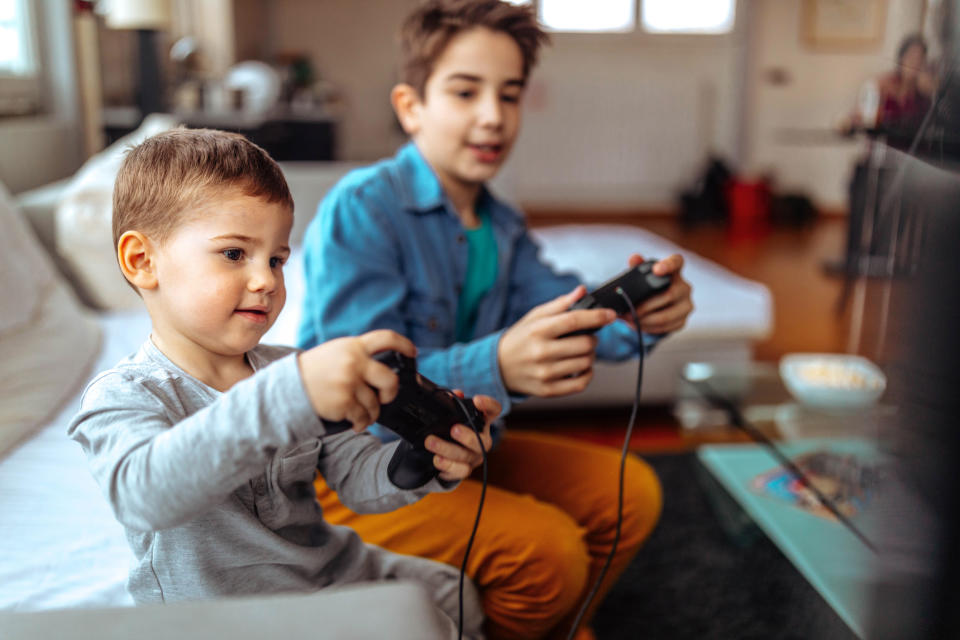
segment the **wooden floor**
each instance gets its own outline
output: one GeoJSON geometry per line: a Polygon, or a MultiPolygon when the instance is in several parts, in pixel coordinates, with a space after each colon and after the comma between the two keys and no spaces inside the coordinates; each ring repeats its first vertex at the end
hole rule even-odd
{"type": "MultiPolygon", "coordinates": [[[[752,237],[733,238],[725,229],[707,226],[684,229],[673,216],[639,216],[607,215],[588,218],[595,222],[633,224],[649,230],[725,267],[737,274],[763,283],[771,290],[774,306],[773,331],[769,337],[756,345],[755,359],[774,362],[790,352],[855,352],[872,355],[863,335],[850,331],[855,306],[853,298],[838,314],[838,303],[843,287],[843,278],[828,274],[824,264],[841,258],[846,238],[846,219],[839,216],[822,216],[811,227],[803,229],[777,229],[752,237]]],[[[620,447],[629,413],[625,408],[600,411],[516,412],[508,421],[512,428],[541,429],[620,447]]],[[[689,449],[705,441],[743,440],[737,431],[693,436],[683,433],[668,407],[644,407],[639,416],[631,447],[642,452],[659,452],[689,449]]],[[[531,227],[569,222],[584,223],[586,218],[548,212],[528,212],[531,227]]]]}

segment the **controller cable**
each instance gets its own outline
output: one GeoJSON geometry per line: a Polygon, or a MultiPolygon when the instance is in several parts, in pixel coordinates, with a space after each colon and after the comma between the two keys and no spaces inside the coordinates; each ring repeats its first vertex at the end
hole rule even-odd
{"type": "Polygon", "coordinates": [[[463,591],[467,562],[472,548],[482,512],[487,488],[487,476],[488,470],[487,451],[483,443],[480,431],[475,420],[467,410],[462,399],[455,394],[453,396],[459,405],[463,414],[468,417],[469,425],[476,435],[482,454],[482,486],[475,519],[466,547],[459,574],[458,597],[458,640],[462,640],[463,634],[463,620],[464,616],[463,605],[463,591]]]}
{"type": "Polygon", "coordinates": [[[619,470],[617,516],[614,540],[609,553],[587,597],[581,606],[567,636],[567,640],[572,640],[590,604],[597,594],[614,556],[621,536],[624,487],[625,466],[632,434],[638,410],[642,384],[644,360],[644,348],[639,318],[633,302],[621,287],[617,287],[615,292],[623,298],[629,309],[636,330],[639,343],[638,356],[638,368],[636,388],[632,409],[622,448],[619,470]]]}

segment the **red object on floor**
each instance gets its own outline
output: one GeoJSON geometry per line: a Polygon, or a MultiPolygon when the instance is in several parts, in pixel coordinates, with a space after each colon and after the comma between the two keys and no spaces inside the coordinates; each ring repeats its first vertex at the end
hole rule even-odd
{"type": "Polygon", "coordinates": [[[735,240],[756,238],[765,234],[770,230],[771,208],[772,197],[769,182],[765,180],[750,181],[735,179],[728,183],[726,193],[729,213],[728,232],[730,239],[735,240]]]}

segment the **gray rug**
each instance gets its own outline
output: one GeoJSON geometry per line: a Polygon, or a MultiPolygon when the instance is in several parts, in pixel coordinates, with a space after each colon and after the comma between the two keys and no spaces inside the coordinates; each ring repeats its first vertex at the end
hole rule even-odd
{"type": "Polygon", "coordinates": [[[664,490],[664,508],[658,527],[599,608],[593,627],[599,640],[640,639],[778,639],[855,640],[855,635],[783,555],[748,519],[698,463],[693,453],[661,456],[643,456],[659,474],[664,490]],[[718,512],[707,496],[720,491],[719,498],[726,498],[727,508],[718,512]],[[732,535],[720,525],[724,521],[737,533],[732,535]]]}

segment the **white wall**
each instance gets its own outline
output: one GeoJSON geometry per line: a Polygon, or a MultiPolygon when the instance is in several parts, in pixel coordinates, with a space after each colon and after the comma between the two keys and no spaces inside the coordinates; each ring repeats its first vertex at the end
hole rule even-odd
{"type": "MultiPolygon", "coordinates": [[[[514,197],[527,206],[602,207],[623,208],[670,206],[677,187],[688,182],[710,148],[737,155],[740,78],[738,56],[743,44],[740,28],[736,34],[719,37],[663,37],[637,33],[612,35],[556,34],[534,73],[523,134],[502,179],[514,197]]],[[[396,79],[396,34],[403,18],[416,0],[279,0],[271,5],[270,33],[263,35],[280,51],[306,52],[312,56],[322,77],[341,87],[345,100],[340,129],[340,158],[349,161],[369,161],[391,154],[404,139],[395,124],[387,96],[396,79]]]]}
{"type": "MultiPolygon", "coordinates": [[[[736,31],[725,36],[659,36],[641,33],[604,35],[555,34],[533,74],[521,138],[501,180],[511,196],[525,206],[563,209],[662,210],[674,206],[677,191],[693,182],[708,152],[717,151],[746,173],[772,172],[784,189],[806,191],[820,206],[845,207],[849,169],[860,149],[859,143],[830,138],[828,130],[851,109],[861,82],[890,68],[899,39],[920,25],[923,0],[887,0],[887,24],[882,45],[867,50],[814,52],[801,42],[801,0],[739,0],[736,31]],[[785,70],[789,81],[782,85],[770,85],[765,79],[772,68],[785,70]],[[790,132],[811,133],[802,144],[790,132]]],[[[261,36],[274,52],[305,52],[313,58],[322,77],[340,87],[344,96],[339,147],[342,161],[369,161],[391,154],[403,140],[388,103],[388,93],[396,78],[396,33],[402,19],[417,0],[275,0],[270,7],[261,36]]]]}
{"type": "Polygon", "coordinates": [[[659,36],[637,33],[616,35],[556,34],[532,80],[522,134],[509,167],[517,199],[527,205],[577,209],[662,209],[675,203],[677,191],[691,182],[710,151],[736,160],[739,155],[740,74],[738,65],[744,41],[740,29],[726,36],[659,36]]]}
{"type": "Polygon", "coordinates": [[[73,173],[79,166],[77,145],[69,142],[76,137],[76,128],[71,123],[51,117],[31,117],[0,121],[0,180],[13,193],[24,191],[65,177],[73,173]]]}
{"type": "MultiPolygon", "coordinates": [[[[339,158],[346,161],[372,161],[391,154],[405,138],[395,124],[388,93],[397,80],[397,33],[403,17],[417,4],[416,0],[278,0],[270,4],[269,32],[263,34],[264,39],[271,43],[277,52],[295,52],[308,54],[316,66],[319,77],[340,87],[343,97],[342,116],[338,133],[339,158]]],[[[246,43],[240,42],[237,49],[242,50],[246,43]]]]}
{"type": "Polygon", "coordinates": [[[772,171],[780,188],[808,192],[820,206],[843,209],[847,203],[847,186],[853,164],[863,148],[863,142],[832,136],[831,129],[854,108],[859,87],[867,79],[893,69],[898,45],[904,34],[919,30],[922,13],[923,0],[888,0],[886,26],[882,43],[867,49],[844,49],[812,50],[801,38],[802,0],[751,0],[752,24],[747,68],[748,80],[748,101],[743,123],[746,142],[746,171],[754,173],[772,171]],[[789,80],[784,84],[773,84],[767,80],[769,70],[783,69],[789,80]]]}
{"type": "MultiPolygon", "coordinates": [[[[718,151],[748,172],[772,171],[783,188],[808,191],[820,205],[844,207],[850,166],[860,150],[859,143],[829,140],[825,132],[850,109],[862,80],[890,68],[901,36],[919,27],[923,0],[888,0],[887,25],[882,45],[866,51],[813,51],[800,41],[801,0],[739,0],[736,32],[727,36],[687,36],[555,34],[532,78],[523,133],[500,182],[522,205],[564,208],[661,209],[672,206],[676,191],[691,182],[707,152],[718,151]],[[790,82],[775,86],[766,80],[770,69],[784,69],[790,82]],[[805,144],[789,132],[814,132],[805,144]]],[[[238,2],[244,16],[254,10],[263,28],[238,31],[239,38],[259,34],[260,42],[237,42],[239,51],[304,52],[313,58],[322,77],[341,88],[344,98],[339,144],[341,160],[370,161],[388,155],[403,141],[387,99],[396,78],[396,33],[401,20],[417,0],[277,0],[270,3],[238,2]]],[[[71,87],[72,43],[68,3],[45,3],[44,51],[52,77],[51,112],[46,118],[0,121],[0,177],[16,192],[70,174],[80,162],[76,89],[71,87]]]]}

